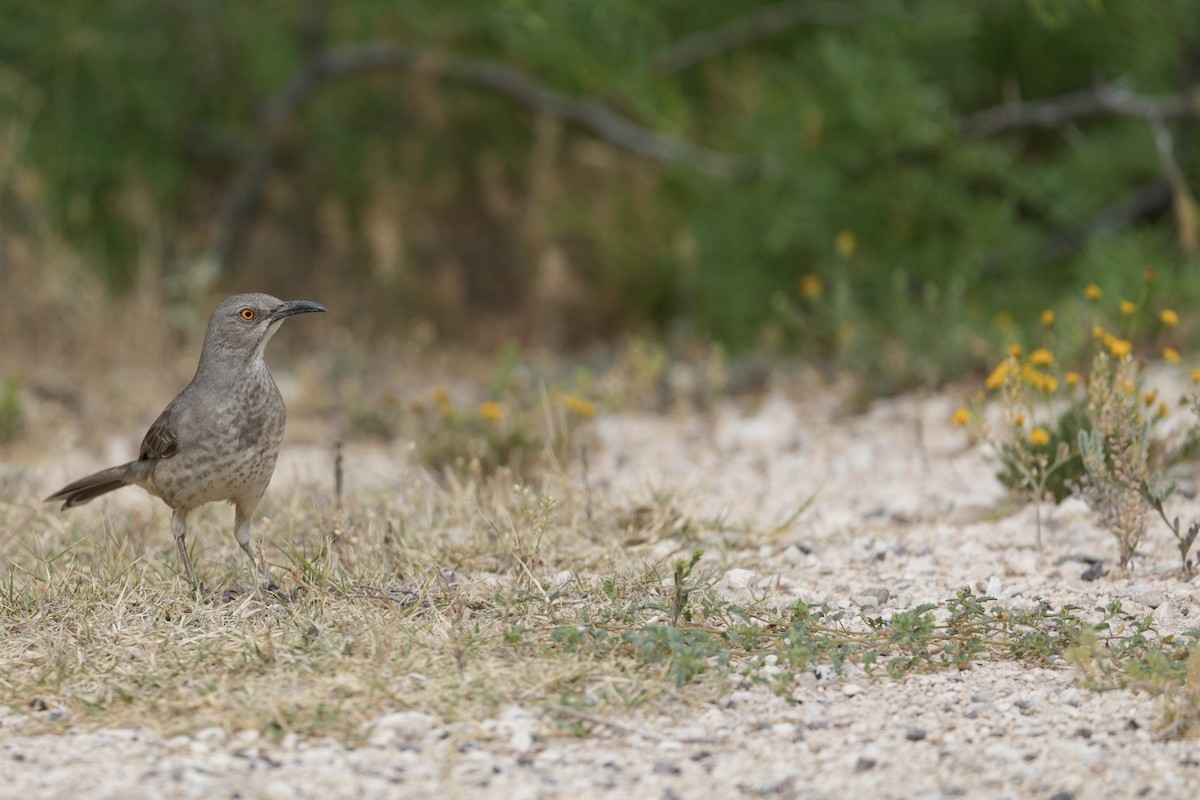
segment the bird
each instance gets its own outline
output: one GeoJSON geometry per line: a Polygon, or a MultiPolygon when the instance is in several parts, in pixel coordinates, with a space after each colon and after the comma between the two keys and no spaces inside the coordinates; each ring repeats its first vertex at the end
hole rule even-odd
{"type": "Polygon", "coordinates": [[[171,528],[188,581],[198,594],[203,592],[192,565],[186,542],[190,512],[209,502],[227,501],[234,505],[234,537],[250,559],[260,586],[278,592],[266,566],[252,550],[251,519],[272,477],[283,436],[286,416],[285,404],[265,362],[264,350],[284,319],[297,314],[328,311],[324,305],[306,300],[283,301],[262,292],[234,295],[220,302],[210,317],[197,369],[191,381],[165,408],[143,437],[137,460],[105,469],[70,483],[46,498],[46,502],[62,501],[63,511],[125,486],[136,484],[172,508],[171,528]]]}

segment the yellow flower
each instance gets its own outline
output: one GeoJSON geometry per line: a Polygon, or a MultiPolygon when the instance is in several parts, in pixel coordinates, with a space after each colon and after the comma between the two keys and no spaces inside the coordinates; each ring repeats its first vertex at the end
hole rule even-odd
{"type": "Polygon", "coordinates": [[[1154,405],[1158,398],[1158,394],[1157,390],[1152,390],[1144,395],[1143,399],[1146,406],[1149,407],[1154,405]]]}
{"type": "Polygon", "coordinates": [[[435,406],[439,414],[443,419],[447,419],[451,417],[453,413],[453,405],[446,390],[440,387],[433,390],[433,396],[435,406]]]}
{"type": "Polygon", "coordinates": [[[595,404],[587,400],[576,394],[568,394],[564,400],[564,405],[567,411],[587,420],[595,415],[595,404]]]}
{"type": "Polygon", "coordinates": [[[1157,414],[1158,418],[1163,419],[1167,418],[1171,413],[1170,409],[1168,405],[1165,401],[1161,401],[1159,405],[1157,410],[1157,414]]]}
{"type": "Polygon", "coordinates": [[[1191,375],[1193,382],[1200,383],[1200,368],[1192,369],[1191,375]]]}
{"type": "Polygon", "coordinates": [[[1171,309],[1163,309],[1159,315],[1161,321],[1164,326],[1171,327],[1176,327],[1179,323],[1178,313],[1171,309]]]}
{"type": "Polygon", "coordinates": [[[1025,417],[1023,412],[1018,412],[1014,419],[1014,425],[1018,427],[1022,427],[1025,423],[1025,417]]]}
{"type": "Polygon", "coordinates": [[[1008,346],[1007,351],[1008,355],[1014,358],[1019,358],[1022,353],[1022,346],[1018,343],[1013,343],[1008,346]]]}
{"type": "Polygon", "coordinates": [[[1125,300],[1121,300],[1119,303],[1119,307],[1122,314],[1128,316],[1133,315],[1136,310],[1136,304],[1131,301],[1125,300]]]}
{"type": "Polygon", "coordinates": [[[1053,353],[1044,348],[1038,348],[1031,353],[1029,359],[1032,364],[1043,366],[1049,366],[1053,364],[1055,360],[1053,353]]]}
{"type": "Polygon", "coordinates": [[[1070,386],[1076,386],[1080,381],[1080,376],[1078,372],[1070,371],[1064,375],[1065,382],[1070,386]]]}
{"type": "Polygon", "coordinates": [[[1052,309],[1045,309],[1041,315],[1041,321],[1044,327],[1048,327],[1052,326],[1056,319],[1056,312],[1052,309]]]}
{"type": "Polygon", "coordinates": [[[1027,383],[1047,393],[1053,393],[1057,391],[1058,387],[1058,381],[1052,376],[1038,370],[1031,361],[1023,366],[1021,370],[1021,377],[1027,383]]]}
{"type": "Polygon", "coordinates": [[[1028,439],[1031,444],[1036,447],[1042,447],[1048,444],[1050,440],[1049,432],[1044,427],[1036,427],[1029,434],[1028,439]]]}
{"type": "Polygon", "coordinates": [[[497,422],[503,418],[504,413],[504,409],[501,404],[494,402],[485,402],[479,405],[478,412],[480,417],[485,420],[491,422],[497,422]]]}
{"type": "Polygon", "coordinates": [[[965,426],[970,422],[972,415],[970,410],[965,407],[959,407],[954,413],[952,417],[952,424],[959,427],[965,426]]]}
{"type": "Polygon", "coordinates": [[[801,277],[799,281],[799,289],[801,296],[811,300],[820,297],[823,293],[824,287],[822,278],[818,275],[813,273],[809,273],[801,277]]]}
{"type": "Polygon", "coordinates": [[[1003,385],[1009,373],[1010,365],[1008,361],[1004,361],[997,366],[985,381],[985,385],[987,389],[992,390],[996,389],[1003,385]]]}
{"type": "Polygon", "coordinates": [[[1125,395],[1131,396],[1136,392],[1137,388],[1135,383],[1126,379],[1117,380],[1117,388],[1121,390],[1125,395]]]}
{"type": "Polygon", "coordinates": [[[857,246],[857,240],[855,235],[852,231],[843,229],[839,231],[835,239],[835,248],[839,256],[844,259],[848,259],[856,252],[857,246]]]}
{"type": "Polygon", "coordinates": [[[1094,325],[1091,330],[1091,334],[1093,339],[1101,339],[1105,337],[1106,333],[1102,327],[1098,325],[1094,325]]]}
{"type": "Polygon", "coordinates": [[[1163,349],[1163,359],[1169,363],[1179,363],[1181,357],[1179,351],[1176,349],[1168,346],[1163,349]]]}
{"type": "Polygon", "coordinates": [[[1085,298],[1089,301],[1094,302],[1100,299],[1103,295],[1103,290],[1097,285],[1093,283],[1087,286],[1084,291],[1085,298]]]}
{"type": "Polygon", "coordinates": [[[1129,355],[1132,351],[1132,345],[1129,341],[1113,337],[1105,342],[1112,355],[1117,358],[1122,358],[1129,355]]]}

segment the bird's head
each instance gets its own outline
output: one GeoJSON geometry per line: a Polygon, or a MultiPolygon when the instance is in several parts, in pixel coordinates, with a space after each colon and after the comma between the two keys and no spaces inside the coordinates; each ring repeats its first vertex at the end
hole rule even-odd
{"type": "Polygon", "coordinates": [[[325,307],[317,303],[305,300],[283,301],[263,293],[238,294],[224,300],[215,308],[208,325],[202,359],[218,359],[223,362],[253,363],[262,359],[266,344],[274,334],[283,319],[296,314],[328,311],[325,307]]]}

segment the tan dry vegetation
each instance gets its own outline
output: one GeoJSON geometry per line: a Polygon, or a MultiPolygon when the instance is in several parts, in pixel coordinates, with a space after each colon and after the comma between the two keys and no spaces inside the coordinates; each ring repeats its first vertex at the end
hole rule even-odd
{"type": "MultiPolygon", "coordinates": [[[[588,519],[584,499],[565,483],[550,480],[540,493],[516,488],[504,476],[484,482],[475,479],[417,480],[407,491],[356,498],[338,513],[327,493],[275,492],[269,495],[259,533],[273,544],[265,553],[282,584],[299,592],[291,603],[251,592],[227,602],[219,597],[193,598],[178,571],[164,513],[136,494],[99,501],[80,513],[63,514],[36,501],[43,488],[27,476],[6,482],[0,551],[7,579],[0,595],[4,695],[17,707],[63,709],[77,725],[142,725],[177,731],[217,726],[231,731],[248,727],[284,733],[362,735],[364,723],[390,710],[416,708],[450,719],[486,717],[505,704],[536,702],[634,703],[663,691],[661,669],[633,669],[620,652],[603,659],[581,657],[550,641],[553,629],[605,611],[600,581],[609,581],[611,598],[636,607],[665,592],[657,572],[647,570],[637,549],[623,550],[620,519],[588,519]]],[[[199,517],[193,553],[208,587],[248,585],[224,509],[213,506],[199,517]]],[[[642,517],[636,538],[650,542],[673,517],[642,517]]],[[[638,614],[647,623],[663,613],[638,614]]]]}

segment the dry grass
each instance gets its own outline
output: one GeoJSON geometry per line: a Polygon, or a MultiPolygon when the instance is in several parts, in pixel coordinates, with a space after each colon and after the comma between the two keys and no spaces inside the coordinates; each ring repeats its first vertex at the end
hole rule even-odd
{"type": "MultiPolygon", "coordinates": [[[[653,606],[670,592],[656,572],[620,546],[623,539],[652,540],[675,523],[669,513],[642,515],[637,531],[624,529],[620,518],[588,519],[582,498],[562,480],[540,492],[514,488],[502,477],[485,482],[457,478],[424,482],[406,495],[382,494],[357,499],[339,513],[325,499],[303,491],[269,496],[258,531],[272,544],[265,552],[283,586],[301,588],[292,603],[251,592],[231,601],[194,599],[180,575],[163,510],[134,492],[67,514],[37,504],[37,488],[26,478],[7,483],[0,512],[0,696],[18,708],[65,710],[73,725],[151,725],[169,731],[252,727],[276,733],[362,735],[364,722],[390,710],[416,708],[453,719],[486,716],[507,703],[636,704],[667,688],[662,667],[635,661],[618,649],[599,659],[555,642],[556,629],[626,606],[638,625],[664,621],[665,612],[653,606]]],[[[245,560],[229,532],[228,510],[214,505],[197,517],[194,553],[201,576],[208,587],[249,586],[245,560]]]]}

